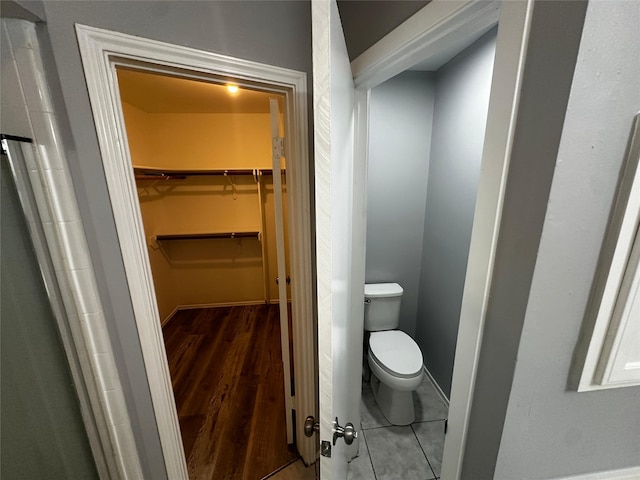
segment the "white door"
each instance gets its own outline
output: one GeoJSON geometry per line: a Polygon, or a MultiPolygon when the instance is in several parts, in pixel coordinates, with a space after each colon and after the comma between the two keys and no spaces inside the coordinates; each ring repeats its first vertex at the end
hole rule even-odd
{"type": "Polygon", "coordinates": [[[293,443],[293,421],[292,416],[293,404],[291,394],[291,376],[290,361],[288,307],[286,258],[282,194],[282,173],[281,162],[284,157],[284,139],[280,132],[280,118],[278,100],[271,97],[270,104],[272,148],[272,159],[276,239],[278,282],[278,290],[283,371],[286,411],[287,443],[293,443]]]}
{"type": "MultiPolygon", "coordinates": [[[[313,40],[315,169],[318,317],[318,345],[320,424],[320,441],[333,443],[333,421],[337,418],[341,426],[351,422],[359,431],[362,359],[362,316],[351,312],[362,310],[363,299],[358,260],[354,278],[354,251],[359,256],[365,245],[354,245],[353,237],[361,238],[360,232],[364,229],[364,217],[353,215],[354,193],[353,172],[354,168],[354,89],[351,70],[335,0],[312,2],[312,36],[313,40]]],[[[347,460],[356,455],[358,439],[350,447],[339,437],[335,445],[331,445],[331,457],[321,456],[321,479],[346,479],[347,460]]]]}

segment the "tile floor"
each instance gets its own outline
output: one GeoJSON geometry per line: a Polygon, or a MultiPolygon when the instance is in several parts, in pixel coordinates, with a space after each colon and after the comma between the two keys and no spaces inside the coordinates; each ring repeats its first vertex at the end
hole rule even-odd
{"type": "MultiPolygon", "coordinates": [[[[444,443],[444,423],[447,416],[448,408],[427,376],[414,395],[414,403],[416,410],[416,421],[409,426],[392,426],[385,418],[377,406],[368,382],[363,382],[361,410],[360,455],[349,464],[348,480],[429,480],[440,477],[440,469],[444,443]]],[[[306,469],[300,459],[280,471],[266,477],[270,480],[314,480],[318,478],[317,464],[306,469]]]]}
{"type": "Polygon", "coordinates": [[[444,424],[449,410],[430,380],[427,376],[414,395],[416,414],[416,421],[408,426],[392,426],[385,418],[377,406],[368,382],[363,383],[361,411],[361,426],[360,455],[349,464],[348,480],[396,480],[400,478],[404,480],[429,480],[440,477],[440,470],[444,441],[444,424]]]}

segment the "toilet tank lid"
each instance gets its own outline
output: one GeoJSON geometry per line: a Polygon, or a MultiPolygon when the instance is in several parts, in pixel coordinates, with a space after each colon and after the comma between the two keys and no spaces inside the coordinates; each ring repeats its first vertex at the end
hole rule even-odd
{"type": "Polygon", "coordinates": [[[379,283],[375,284],[365,284],[364,293],[366,298],[385,297],[392,297],[401,296],[403,293],[403,288],[397,283],[379,283]]]}

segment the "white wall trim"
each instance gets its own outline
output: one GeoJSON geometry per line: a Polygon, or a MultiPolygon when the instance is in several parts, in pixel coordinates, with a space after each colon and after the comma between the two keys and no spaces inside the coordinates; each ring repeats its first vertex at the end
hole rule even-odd
{"type": "MultiPolygon", "coordinates": [[[[132,167],[120,104],[115,64],[129,62],[139,68],[162,70],[180,69],[179,74],[187,78],[202,78],[211,80],[215,76],[234,77],[238,82],[285,95],[288,109],[287,138],[289,193],[290,224],[294,314],[299,321],[294,327],[295,382],[297,387],[296,406],[301,418],[315,409],[314,358],[313,329],[309,183],[307,119],[307,90],[305,73],[229,57],[195,49],[76,24],[77,34],[108,187],[131,296],[168,476],[172,479],[187,479],[187,471],[165,351],[132,167]]],[[[303,436],[303,424],[299,422],[297,436],[299,449],[308,464],[315,461],[315,442],[303,436]]]]}
{"type": "Polygon", "coordinates": [[[500,3],[496,1],[436,0],[427,5],[351,62],[356,89],[372,88],[404,71],[427,58],[437,56],[433,52],[442,51],[455,42],[464,44],[467,38],[473,39],[497,23],[500,10],[500,3]]]}
{"type": "Polygon", "coordinates": [[[455,356],[449,415],[449,429],[445,444],[442,473],[448,477],[456,478],[460,475],[465,448],[485,321],[493,276],[494,263],[498,241],[513,140],[516,124],[522,78],[529,35],[533,0],[522,2],[506,2],[502,4],[496,48],[496,53],[484,145],[467,270],[460,317],[460,324],[455,356]]]}
{"type": "Polygon", "coordinates": [[[34,24],[27,22],[15,21],[6,23],[34,139],[33,153],[24,150],[31,184],[65,310],[66,325],[61,325],[60,332],[78,393],[81,409],[100,478],[138,479],[142,477],[140,462],[117,369],[86,240],[67,162],[63,149],[58,121],[52,105],[51,96],[46,80],[34,24]]]}
{"type": "Polygon", "coordinates": [[[425,365],[423,365],[423,370],[426,376],[430,379],[436,390],[439,395],[445,404],[449,407],[450,403],[449,399],[444,392],[439,384],[425,365]]]}
{"type": "MultiPolygon", "coordinates": [[[[164,327],[178,311],[194,309],[228,307],[241,306],[262,305],[266,304],[264,300],[256,300],[254,301],[224,302],[217,303],[197,304],[179,305],[174,308],[171,313],[164,318],[161,323],[162,327],[164,327]]],[[[275,304],[279,303],[277,299],[272,299],[271,303],[275,304]]]]}
{"type": "Polygon", "coordinates": [[[630,341],[633,335],[637,339],[640,319],[632,314],[632,302],[637,295],[640,272],[640,236],[637,231],[640,220],[640,113],[635,116],[627,154],[623,164],[616,194],[602,247],[585,317],[585,331],[582,335],[576,351],[573,376],[578,377],[577,391],[581,392],[640,385],[640,369],[630,366],[638,363],[637,342],[630,341]]]}
{"type": "Polygon", "coordinates": [[[625,469],[614,470],[570,476],[553,479],[554,480],[640,480],[640,466],[638,467],[633,467],[625,469]]]}
{"type": "MultiPolygon", "coordinates": [[[[329,1],[312,1],[311,6],[312,31],[313,83],[314,149],[316,228],[317,291],[318,311],[318,345],[319,369],[318,373],[319,391],[319,414],[316,418],[320,428],[319,435],[321,439],[330,439],[334,412],[333,398],[335,393],[333,387],[334,380],[332,315],[333,299],[331,284],[332,274],[332,234],[331,211],[332,206],[330,146],[331,140],[330,122],[331,108],[330,102],[331,90],[331,77],[327,60],[331,51],[331,22],[329,1]]],[[[340,480],[333,471],[343,463],[346,469],[346,460],[341,454],[332,458],[320,456],[320,480],[340,480]]]]}
{"type": "Polygon", "coordinates": [[[161,320],[161,327],[164,327],[173,317],[181,308],[180,306],[176,306],[171,312],[171,313],[161,320]]]}
{"type": "MultiPolygon", "coordinates": [[[[499,232],[523,68],[528,39],[532,0],[520,2],[490,2],[434,0],[408,20],[354,60],[351,65],[357,89],[371,89],[418,62],[438,54],[450,35],[472,36],[494,24],[499,17],[499,26],[484,147],[460,320],[453,374],[449,418],[442,469],[443,478],[460,478],[474,388],[499,232]]],[[[362,101],[358,108],[367,108],[362,101]]]]}

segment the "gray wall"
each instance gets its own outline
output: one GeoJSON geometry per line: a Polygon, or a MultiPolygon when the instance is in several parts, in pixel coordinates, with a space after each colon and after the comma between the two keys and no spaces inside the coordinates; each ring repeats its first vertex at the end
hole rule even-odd
{"type": "Polygon", "coordinates": [[[397,282],[404,287],[401,312],[400,329],[413,336],[415,332],[420,274],[420,260],[422,255],[424,223],[434,98],[434,75],[429,72],[404,72],[372,90],[371,105],[367,198],[367,233],[365,282],[370,283],[397,282]]]}
{"type": "Polygon", "coordinates": [[[44,17],[44,7],[42,1],[36,0],[32,1],[26,0],[18,0],[14,1],[10,0],[0,0],[0,15],[4,18],[14,18],[27,20],[33,22],[43,21],[44,17]]]}
{"type": "Polygon", "coordinates": [[[426,366],[445,393],[449,395],[450,391],[460,312],[473,219],[478,178],[483,146],[495,49],[496,29],[486,34],[440,69],[436,76],[434,121],[424,224],[424,243],[418,299],[416,339],[421,348],[426,366]]]}
{"type": "Polygon", "coordinates": [[[7,28],[7,22],[20,22],[17,20],[5,19],[3,16],[1,27],[0,36],[0,133],[29,138],[33,137],[27,107],[23,96],[15,60],[10,45],[7,28]]]}
{"type": "Polygon", "coordinates": [[[339,11],[347,48],[350,60],[354,59],[426,5],[430,1],[424,0],[338,0],[339,11]]]}
{"type": "Polygon", "coordinates": [[[0,324],[0,376],[1,380],[0,443],[0,477],[9,479],[32,478],[74,478],[93,479],[98,477],[61,339],[42,278],[25,218],[21,209],[8,164],[3,155],[0,176],[1,235],[0,324]]]}
{"type": "Polygon", "coordinates": [[[495,479],[547,478],[640,465],[640,387],[582,393],[566,389],[573,349],[577,341],[618,177],[629,135],[633,116],[640,111],[640,44],[638,40],[640,5],[636,2],[590,2],[588,10],[565,122],[526,314],[498,459],[495,479]]]}
{"type": "Polygon", "coordinates": [[[96,273],[98,286],[112,337],[135,435],[141,450],[145,478],[161,479],[166,477],[130,299],[98,148],[96,133],[85,83],[74,27],[78,23],[206,50],[307,72],[310,86],[311,76],[310,6],[308,2],[222,2],[158,1],[132,2],[111,1],[43,2],[47,21],[40,29],[44,49],[50,47],[45,63],[59,117],[68,120],[63,133],[66,152],[96,273]],[[276,23],[284,28],[272,28],[276,23]]]}
{"type": "Polygon", "coordinates": [[[8,165],[3,155],[0,175],[1,209],[1,250],[0,311],[1,369],[0,454],[2,458],[0,476],[4,478],[98,478],[95,466],[61,339],[40,272],[25,218],[21,209],[8,165]]]}

